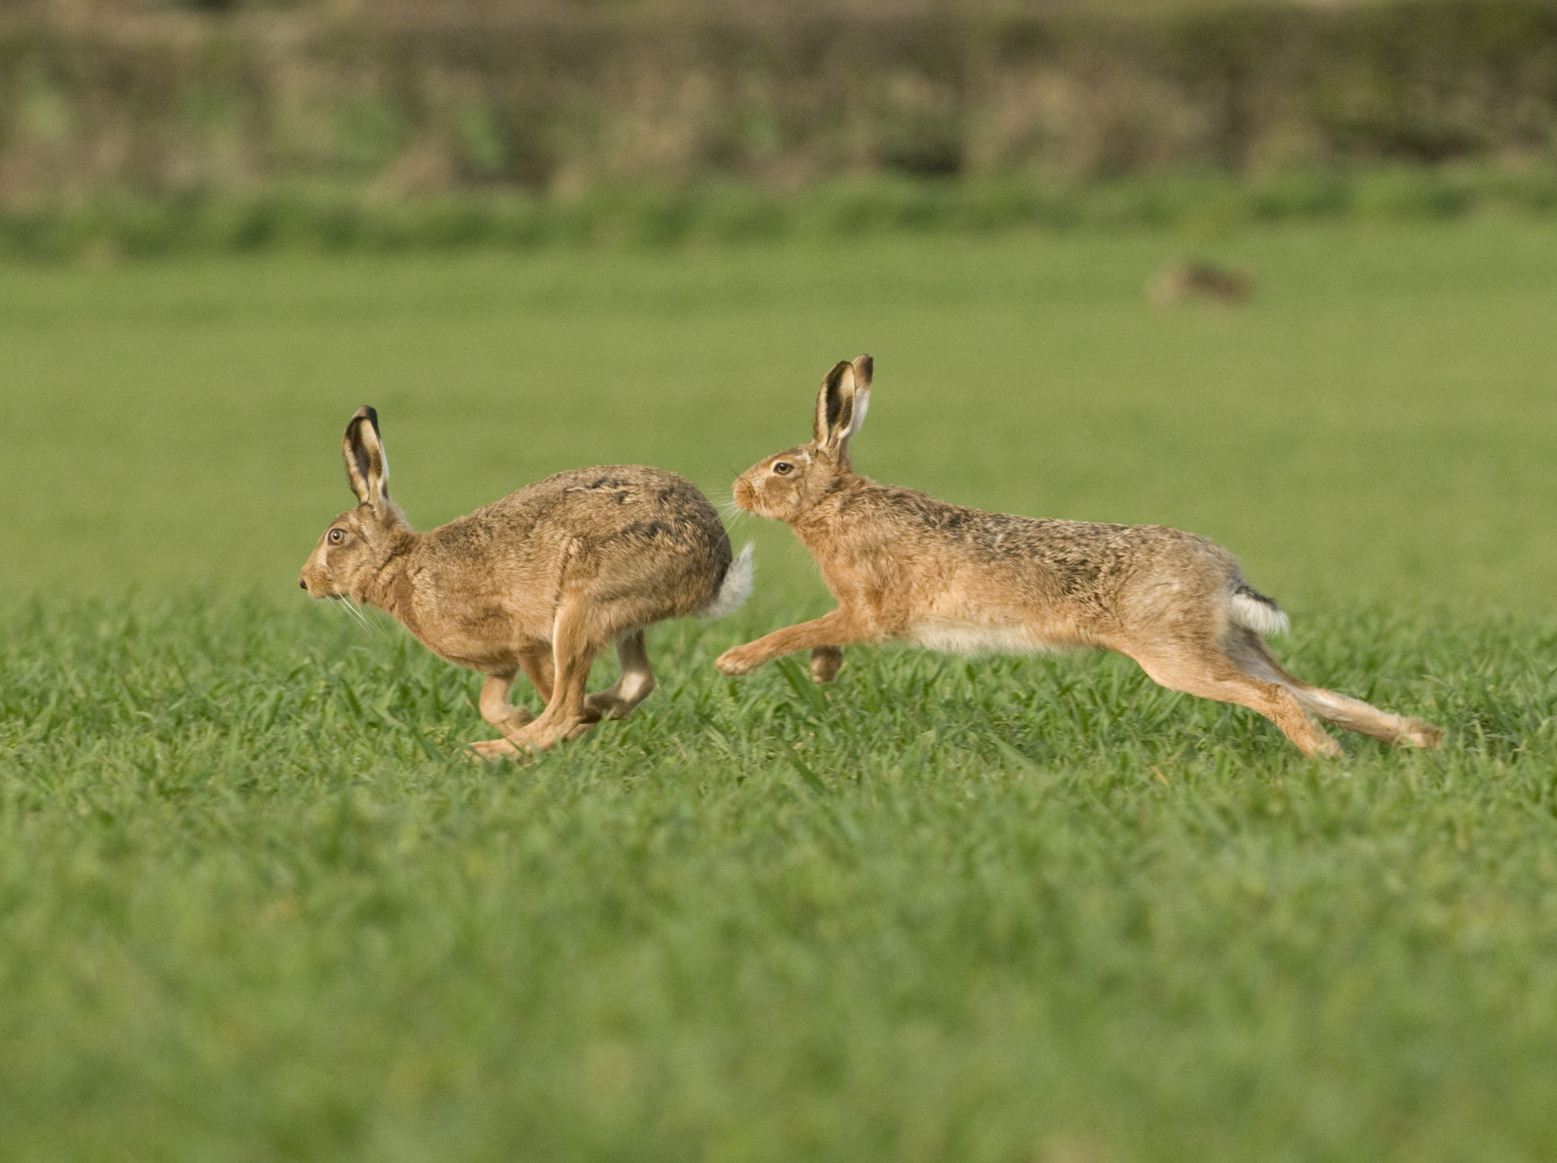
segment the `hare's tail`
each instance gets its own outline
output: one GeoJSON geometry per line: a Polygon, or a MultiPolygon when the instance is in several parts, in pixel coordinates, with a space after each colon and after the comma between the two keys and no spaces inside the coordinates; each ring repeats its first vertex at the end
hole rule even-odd
{"type": "Polygon", "coordinates": [[[1289,626],[1288,616],[1275,601],[1258,592],[1240,579],[1235,579],[1235,585],[1228,602],[1228,614],[1235,624],[1260,635],[1275,635],[1285,633],[1289,626]]]}
{"type": "Polygon", "coordinates": [[[749,542],[730,564],[716,594],[708,604],[694,612],[694,616],[703,619],[717,619],[732,613],[744,603],[752,590],[754,573],[753,544],[749,542]]]}

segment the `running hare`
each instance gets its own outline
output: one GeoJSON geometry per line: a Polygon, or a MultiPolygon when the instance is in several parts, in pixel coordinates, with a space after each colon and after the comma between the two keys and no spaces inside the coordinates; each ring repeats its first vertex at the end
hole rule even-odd
{"type": "Polygon", "coordinates": [[[817,620],[791,626],[725,652],[715,663],[723,675],[743,675],[790,651],[810,650],[812,677],[829,682],[842,664],[842,645],[898,639],[941,650],[1034,652],[1067,647],[1101,647],[1127,654],[1164,687],[1252,708],[1271,720],[1305,753],[1338,754],[1339,746],[1310,716],[1387,741],[1434,748],[1442,730],[1306,684],[1283,670],[1260,637],[1286,628],[1286,614],[1245,582],[1232,555],[1206,538],[1163,526],[1128,526],[1026,518],[949,505],[916,491],[878,484],[853,472],[847,446],[865,418],[872,372],[871,358],[838,363],[825,378],[816,405],[813,442],[762,459],[734,483],[734,503],[747,511],[788,522],[816,560],[839,606],[817,620]]]}
{"type": "Polygon", "coordinates": [[[729,540],[715,510],[691,483],[672,473],[645,466],[592,467],[556,474],[429,532],[412,531],[389,496],[387,466],[374,408],[362,407],[347,425],[343,445],[348,480],[359,504],[334,518],[300,573],[300,585],[314,597],[347,598],[386,610],[439,657],[486,674],[479,701],[480,713],[504,738],[471,744],[482,756],[511,756],[573,738],[603,717],[624,718],[655,686],[644,644],[644,627],[663,619],[688,615],[716,618],[736,608],[751,589],[750,548],[733,562],[729,540]],[[614,686],[586,697],[585,686],[594,656],[615,641],[622,671],[614,686]],[[509,690],[522,669],[547,705],[538,717],[508,701],[509,690]]]}

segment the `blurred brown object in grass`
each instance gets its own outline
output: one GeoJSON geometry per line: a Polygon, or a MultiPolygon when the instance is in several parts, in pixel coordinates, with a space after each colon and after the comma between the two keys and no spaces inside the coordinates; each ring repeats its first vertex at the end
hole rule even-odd
{"type": "Polygon", "coordinates": [[[1248,272],[1196,259],[1172,264],[1148,281],[1146,288],[1147,299],[1154,308],[1163,309],[1194,301],[1226,307],[1238,306],[1252,296],[1255,282],[1248,272]]]}

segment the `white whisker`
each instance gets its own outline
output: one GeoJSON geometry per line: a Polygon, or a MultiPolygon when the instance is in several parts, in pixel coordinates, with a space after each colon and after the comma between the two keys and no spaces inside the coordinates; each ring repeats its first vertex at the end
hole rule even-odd
{"type": "Polygon", "coordinates": [[[383,628],[370,619],[365,612],[354,599],[347,597],[342,597],[337,604],[341,605],[347,612],[363,629],[369,636],[382,639],[384,635],[383,628]]]}
{"type": "Polygon", "coordinates": [[[732,491],[729,495],[714,502],[716,507],[726,522],[739,522],[750,517],[750,513],[740,507],[736,502],[732,491]]]}

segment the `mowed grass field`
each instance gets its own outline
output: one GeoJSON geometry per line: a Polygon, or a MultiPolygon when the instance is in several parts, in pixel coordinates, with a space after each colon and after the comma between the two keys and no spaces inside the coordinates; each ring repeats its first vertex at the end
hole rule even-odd
{"type": "Polygon", "coordinates": [[[1454,224],[1325,224],[1199,237],[1161,233],[868,238],[828,246],[192,263],[0,274],[0,1159],[847,1160],[1121,1163],[1136,1160],[1545,1160],[1557,1146],[1557,642],[1557,391],[1557,222],[1487,218],[1454,224]],[[808,434],[813,391],[829,364],[863,350],[877,357],[873,411],[854,451],[860,470],[960,502],[1039,515],[1177,524],[1218,538],[1294,617],[1277,651],[1299,675],[1446,726],[1444,750],[1415,754],[1347,736],[1343,761],[1306,761],[1254,713],[1164,692],[1113,656],[959,659],[896,648],[854,649],[837,684],[819,689],[790,661],[732,683],[710,666],[725,647],[828,607],[825,592],[787,530],[740,517],[731,534],[758,542],[758,590],[733,618],[650,631],[661,687],[636,714],[520,768],[468,763],[461,744],[490,734],[474,710],[478,678],[438,662],[382,617],[363,625],[296,590],[296,570],[346,493],[339,433],[359,403],[379,407],[397,499],[428,527],[550,472],[587,463],[648,462],[682,471],[722,502],[737,471],[808,434]],[[1142,284],[1181,253],[1207,253],[1255,273],[1257,297],[1239,311],[1147,309],[1142,284]]]}

